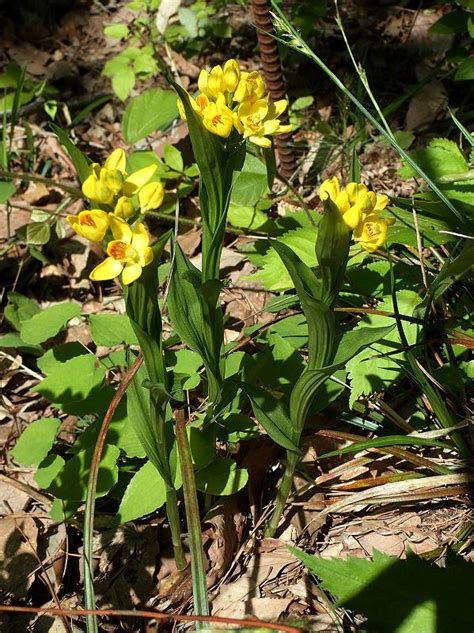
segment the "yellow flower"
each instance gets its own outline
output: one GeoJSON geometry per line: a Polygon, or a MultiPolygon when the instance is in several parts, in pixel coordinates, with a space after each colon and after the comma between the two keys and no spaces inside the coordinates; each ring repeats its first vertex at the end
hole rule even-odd
{"type": "MultiPolygon", "coordinates": [[[[202,118],[204,109],[209,103],[208,97],[204,94],[199,94],[195,99],[190,95],[188,94],[189,99],[192,107],[195,112],[202,118]]],[[[186,122],[186,116],[184,107],[181,99],[179,97],[177,100],[177,105],[180,116],[186,122]]]]}
{"type": "Polygon", "coordinates": [[[91,209],[93,210],[82,211],[77,215],[68,215],[66,219],[76,233],[89,240],[95,242],[101,242],[104,238],[109,226],[108,214],[100,209],[91,209]]]}
{"type": "Polygon", "coordinates": [[[366,251],[371,252],[375,251],[386,242],[388,226],[393,223],[393,220],[386,219],[382,219],[375,213],[366,217],[355,230],[354,237],[366,251]]]}
{"type": "Polygon", "coordinates": [[[209,102],[203,111],[203,124],[208,131],[224,138],[227,138],[230,134],[233,128],[234,120],[232,112],[225,104],[225,97],[221,92],[217,98],[216,102],[209,102]]]}
{"type": "Polygon", "coordinates": [[[271,140],[265,137],[271,135],[276,135],[291,131],[292,125],[281,125],[278,117],[283,113],[287,106],[287,100],[281,100],[274,103],[270,103],[265,99],[260,99],[256,101],[246,101],[241,104],[238,109],[237,114],[234,118],[234,123],[238,131],[243,134],[244,138],[248,138],[252,142],[262,147],[271,147],[271,140]]]}
{"type": "Polygon", "coordinates": [[[240,81],[241,73],[239,65],[237,61],[232,58],[225,63],[223,71],[223,81],[225,90],[232,94],[235,91],[240,81]]]}
{"type": "Polygon", "coordinates": [[[117,201],[115,205],[114,211],[114,215],[122,218],[127,219],[134,215],[135,211],[134,207],[130,199],[125,196],[121,196],[117,201]]]}
{"type": "Polygon", "coordinates": [[[323,201],[329,197],[333,203],[337,206],[347,226],[353,230],[360,225],[367,216],[381,211],[388,205],[388,197],[384,195],[380,195],[368,190],[366,184],[350,182],[343,191],[341,188],[337,176],[324,181],[321,185],[319,192],[320,199],[323,201]]]}
{"type": "Polygon", "coordinates": [[[110,214],[109,219],[114,240],[110,241],[107,246],[108,257],[91,271],[90,278],[95,281],[109,280],[121,275],[123,284],[128,285],[140,277],[143,267],[151,263],[153,259],[153,252],[149,245],[149,237],[145,227],[140,223],[133,229],[122,219],[110,214]]]}
{"type": "Polygon", "coordinates": [[[225,90],[224,77],[223,68],[219,65],[212,67],[210,73],[203,69],[200,73],[198,80],[198,87],[200,92],[211,98],[217,98],[217,96],[225,90]]]}
{"type": "Polygon", "coordinates": [[[142,187],[138,194],[139,203],[141,211],[144,212],[151,209],[156,209],[161,206],[164,196],[164,188],[161,182],[151,182],[142,187]]]}
{"type": "Polygon", "coordinates": [[[117,197],[124,195],[129,197],[137,193],[140,188],[150,180],[157,167],[156,165],[151,165],[131,174],[127,176],[125,171],[126,163],[125,151],[119,148],[112,152],[105,162],[103,167],[96,163],[91,165],[91,173],[82,185],[82,190],[85,196],[91,201],[106,205],[112,205],[117,197]]]}
{"type": "Polygon", "coordinates": [[[265,84],[262,77],[258,71],[254,71],[252,72],[242,72],[240,78],[239,82],[236,88],[233,96],[233,100],[239,103],[249,100],[254,101],[261,99],[265,93],[265,84]]]}

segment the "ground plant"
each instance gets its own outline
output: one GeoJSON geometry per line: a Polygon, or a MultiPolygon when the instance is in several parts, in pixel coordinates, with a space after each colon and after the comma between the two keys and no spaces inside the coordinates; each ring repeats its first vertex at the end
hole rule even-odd
{"type": "MultiPolygon", "coordinates": [[[[473,584],[471,491],[474,479],[472,417],[474,147],[470,44],[474,31],[472,1],[370,9],[352,3],[136,0],[127,3],[87,2],[65,14],[93,17],[105,52],[86,81],[95,82],[85,98],[68,98],[66,74],[10,60],[1,75],[0,199],[2,212],[2,399],[4,509],[0,517],[0,630],[151,631],[153,617],[161,626],[213,631],[230,625],[245,629],[468,633],[474,624],[468,605],[473,584]],[[288,85],[287,98],[273,98],[273,74],[249,15],[270,14],[288,85]],[[288,179],[280,170],[281,147],[295,156],[295,173],[288,179]],[[401,68],[418,54],[421,68],[401,68]]],[[[30,6],[11,15],[28,26],[30,6]]],[[[51,16],[65,10],[51,2],[51,16]]]]}

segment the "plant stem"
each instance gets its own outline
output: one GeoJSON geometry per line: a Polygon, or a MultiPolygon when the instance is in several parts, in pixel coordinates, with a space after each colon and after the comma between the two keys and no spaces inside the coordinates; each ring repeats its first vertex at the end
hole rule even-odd
{"type": "Polygon", "coordinates": [[[298,455],[291,451],[287,451],[287,462],[284,474],[278,490],[275,507],[270,520],[265,530],[264,537],[273,537],[275,533],[281,518],[292,486],[294,474],[298,460],[298,455]]]}
{"type": "MultiPolygon", "coordinates": [[[[184,416],[184,412],[178,410],[175,417],[176,421],[175,430],[181,468],[186,515],[191,556],[191,567],[193,588],[194,608],[196,615],[209,615],[209,609],[204,562],[204,554],[202,543],[201,525],[193,465],[184,416]]],[[[196,624],[196,629],[200,628],[196,624]]]]}
{"type": "Polygon", "coordinates": [[[174,556],[178,570],[183,570],[187,565],[182,546],[180,530],[180,525],[177,494],[176,490],[172,487],[168,487],[166,493],[166,512],[170,527],[174,556]]]}

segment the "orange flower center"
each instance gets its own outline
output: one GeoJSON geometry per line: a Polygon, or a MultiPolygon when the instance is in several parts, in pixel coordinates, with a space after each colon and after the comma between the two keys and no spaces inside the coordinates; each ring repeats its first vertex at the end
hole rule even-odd
{"type": "Polygon", "coordinates": [[[127,249],[127,244],[121,241],[115,241],[109,244],[108,250],[108,254],[115,259],[118,260],[124,259],[126,257],[127,249]]]}
{"type": "Polygon", "coordinates": [[[91,214],[84,214],[79,217],[79,223],[80,225],[84,225],[96,228],[96,224],[91,214]]]}
{"type": "Polygon", "coordinates": [[[202,110],[207,106],[207,100],[205,96],[206,95],[200,95],[196,98],[196,102],[199,108],[202,110]]]}
{"type": "Polygon", "coordinates": [[[212,121],[212,125],[215,127],[220,124],[222,123],[222,116],[221,114],[218,114],[214,115],[211,121],[212,121]]]}
{"type": "Polygon", "coordinates": [[[374,223],[367,223],[365,229],[370,238],[372,238],[380,233],[380,228],[378,224],[374,223]]]}

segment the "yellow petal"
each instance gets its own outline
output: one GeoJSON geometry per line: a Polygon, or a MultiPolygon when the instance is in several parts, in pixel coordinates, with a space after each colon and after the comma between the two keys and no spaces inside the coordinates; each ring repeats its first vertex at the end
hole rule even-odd
{"type": "Polygon", "coordinates": [[[361,218],[361,212],[357,206],[353,206],[347,211],[343,215],[343,219],[345,223],[349,228],[354,229],[358,226],[361,218]]]}
{"type": "Polygon", "coordinates": [[[278,130],[279,126],[279,121],[275,119],[270,120],[264,121],[263,126],[263,134],[265,135],[269,135],[273,134],[278,130]]]}
{"type": "Polygon", "coordinates": [[[130,262],[132,263],[127,263],[123,269],[122,274],[122,282],[126,285],[128,285],[134,281],[139,278],[142,273],[142,266],[135,262],[130,262]]]}
{"type": "Polygon", "coordinates": [[[230,59],[225,63],[223,73],[223,80],[225,89],[229,92],[234,92],[239,82],[240,78],[240,69],[239,65],[236,60],[230,59]]]}
{"type": "Polygon", "coordinates": [[[112,214],[109,214],[109,221],[113,236],[115,240],[120,240],[130,245],[132,241],[132,231],[130,227],[126,221],[121,218],[117,217],[112,214]]]}
{"type": "Polygon", "coordinates": [[[97,281],[106,280],[112,279],[118,276],[122,271],[123,267],[122,263],[110,257],[108,257],[92,270],[89,276],[91,280],[97,281]]]}
{"type": "Polygon", "coordinates": [[[138,195],[140,208],[142,212],[160,207],[164,198],[164,188],[161,182],[151,182],[143,186],[140,190],[138,195]]]}
{"type": "Polygon", "coordinates": [[[179,114],[182,120],[186,121],[187,120],[186,117],[184,106],[182,101],[181,98],[177,98],[177,106],[179,114]]]}
{"type": "Polygon", "coordinates": [[[249,141],[261,147],[267,148],[271,147],[272,144],[270,139],[269,139],[264,136],[249,136],[249,141]]]}
{"type": "Polygon", "coordinates": [[[205,69],[202,69],[199,75],[198,80],[198,87],[199,91],[206,94],[207,90],[207,86],[209,74],[205,69]]]}
{"type": "Polygon", "coordinates": [[[223,72],[222,68],[219,64],[211,69],[207,81],[207,94],[212,97],[217,97],[219,93],[223,92],[224,89],[223,72]]]}
{"type": "Polygon", "coordinates": [[[130,196],[138,192],[139,189],[148,182],[155,172],[157,168],[156,164],[152,164],[137,171],[131,174],[127,178],[124,183],[123,190],[125,196],[130,196]]]}
{"type": "Polygon", "coordinates": [[[389,201],[389,199],[387,195],[383,194],[377,194],[376,199],[376,203],[374,207],[374,211],[382,211],[387,205],[389,201]]]}
{"type": "Polygon", "coordinates": [[[273,104],[275,115],[275,117],[279,117],[286,109],[288,106],[288,102],[286,99],[282,99],[275,102],[273,104]]]}
{"type": "Polygon", "coordinates": [[[126,169],[126,155],[124,149],[118,148],[111,153],[105,162],[104,167],[111,170],[117,170],[124,174],[126,169]]]}
{"type": "Polygon", "coordinates": [[[339,181],[337,177],[330,178],[332,179],[327,179],[321,184],[319,192],[319,196],[322,202],[329,197],[333,202],[336,202],[337,197],[340,193],[340,186],[339,181]]]}
{"type": "Polygon", "coordinates": [[[82,184],[82,192],[84,193],[85,197],[91,200],[94,200],[95,196],[96,184],[97,180],[93,172],[82,184]]]}
{"type": "Polygon", "coordinates": [[[282,125],[280,123],[278,130],[274,133],[279,135],[281,134],[285,134],[290,132],[293,130],[293,126],[292,124],[282,125]]]}
{"type": "Polygon", "coordinates": [[[132,233],[131,245],[135,248],[138,253],[142,252],[148,247],[149,243],[149,236],[147,231],[143,223],[139,223],[134,229],[132,233]]]}
{"type": "Polygon", "coordinates": [[[154,257],[153,251],[151,247],[147,247],[140,255],[140,262],[139,262],[143,267],[149,264],[153,261],[154,257]]]}
{"type": "Polygon", "coordinates": [[[114,215],[123,219],[127,219],[134,215],[135,211],[134,207],[130,199],[125,196],[121,196],[117,201],[114,210],[114,215]]]}

